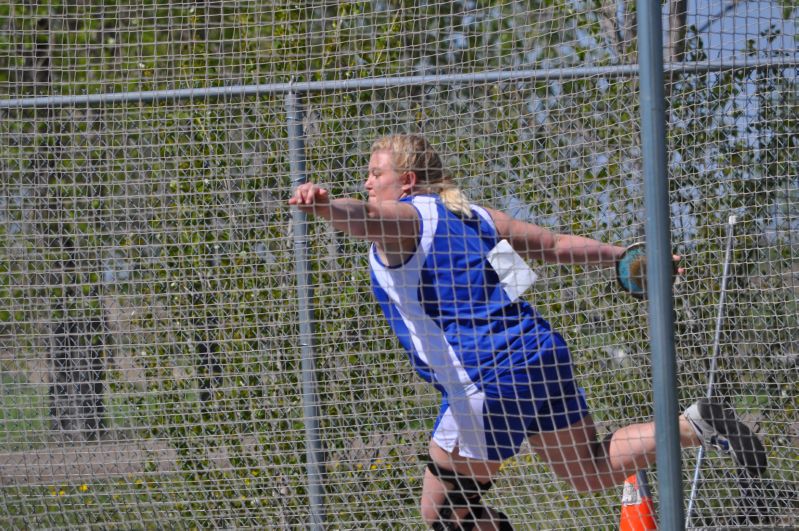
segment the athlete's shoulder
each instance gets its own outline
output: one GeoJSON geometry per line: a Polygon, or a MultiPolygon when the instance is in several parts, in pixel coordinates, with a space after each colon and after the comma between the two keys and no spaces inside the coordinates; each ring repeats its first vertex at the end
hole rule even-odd
{"type": "Polygon", "coordinates": [[[487,208],[477,204],[471,203],[470,207],[473,213],[481,219],[486,222],[491,226],[494,227],[494,221],[490,210],[487,208]]]}
{"type": "Polygon", "coordinates": [[[408,202],[415,204],[441,203],[440,197],[434,194],[415,194],[414,195],[403,197],[399,201],[408,202]]]}

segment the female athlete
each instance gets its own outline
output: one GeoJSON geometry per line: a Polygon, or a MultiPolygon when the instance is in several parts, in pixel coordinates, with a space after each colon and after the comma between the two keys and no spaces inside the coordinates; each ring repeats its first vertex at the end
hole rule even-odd
{"type": "MultiPolygon", "coordinates": [[[[613,265],[626,248],[575,235],[554,233],[539,226],[517,220],[500,211],[471,204],[444,172],[440,156],[422,135],[392,135],[373,143],[365,187],[369,199],[332,198],[326,189],[310,182],[297,187],[288,203],[327,222],[348,235],[370,241],[369,262],[374,294],[418,374],[442,394],[442,404],[431,435],[421,498],[421,516],[428,525],[437,530],[512,529],[504,513],[483,505],[482,498],[504,461],[517,453],[526,439],[534,452],[577,491],[592,491],[620,484],[632,473],[655,462],[655,427],[653,422],[628,425],[600,440],[582,389],[577,385],[568,347],[562,338],[521,295],[535,278],[525,259],[562,264],[613,265]]],[[[711,445],[730,452],[740,464],[758,470],[766,464],[759,440],[722,405],[700,400],[679,419],[682,446],[711,445]]]]}

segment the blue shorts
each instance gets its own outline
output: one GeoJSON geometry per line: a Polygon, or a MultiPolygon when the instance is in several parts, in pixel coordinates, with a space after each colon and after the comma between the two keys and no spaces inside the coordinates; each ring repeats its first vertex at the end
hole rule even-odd
{"type": "Polygon", "coordinates": [[[528,366],[503,376],[498,382],[468,396],[455,397],[445,396],[432,435],[433,440],[441,447],[450,452],[457,447],[461,456],[482,460],[501,461],[516,455],[525,440],[536,433],[554,431],[568,427],[584,418],[589,412],[584,390],[576,384],[568,347],[559,335],[553,333],[552,338],[532,359],[528,366]]]}

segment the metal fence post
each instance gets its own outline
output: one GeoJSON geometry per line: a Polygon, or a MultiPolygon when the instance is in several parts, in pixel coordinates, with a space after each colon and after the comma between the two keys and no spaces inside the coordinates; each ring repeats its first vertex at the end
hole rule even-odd
{"type": "Polygon", "coordinates": [[[648,269],[647,273],[650,338],[652,346],[657,473],[660,498],[659,513],[659,528],[668,531],[683,529],[683,514],[681,460],[678,418],[679,414],[676,392],[677,385],[672,290],[672,260],[667,172],[662,23],[661,3],[653,0],[638,0],[641,130],[643,157],[648,269]]]}
{"type": "MultiPolygon", "coordinates": [[[[293,231],[299,315],[299,327],[302,361],[301,365],[302,379],[302,393],[306,439],[306,464],[310,510],[310,528],[319,531],[323,530],[324,514],[324,490],[322,480],[322,468],[324,459],[319,427],[319,413],[313,333],[313,311],[311,307],[311,293],[310,271],[308,265],[308,233],[307,216],[295,208],[292,213],[293,231]]],[[[306,182],[305,149],[303,126],[303,113],[295,93],[289,90],[285,98],[285,105],[287,117],[290,169],[292,177],[292,188],[306,182]]]]}

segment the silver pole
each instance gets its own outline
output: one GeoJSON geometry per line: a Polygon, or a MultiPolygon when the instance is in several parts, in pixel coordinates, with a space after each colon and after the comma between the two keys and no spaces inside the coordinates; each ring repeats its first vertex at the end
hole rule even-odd
{"type": "MultiPolygon", "coordinates": [[[[322,481],[324,457],[319,428],[319,413],[313,333],[314,316],[310,301],[312,296],[308,255],[308,229],[307,216],[294,207],[292,214],[298,304],[299,312],[299,327],[301,350],[302,395],[306,438],[306,464],[310,510],[310,530],[323,531],[324,518],[324,490],[322,481]]],[[[307,181],[305,161],[305,148],[303,126],[303,113],[295,93],[290,91],[285,97],[288,131],[290,168],[293,188],[307,181]]]]}
{"type": "Polygon", "coordinates": [[[676,393],[677,386],[672,289],[673,262],[671,248],[665,124],[665,108],[661,2],[653,0],[638,0],[640,87],[641,136],[643,152],[644,187],[647,248],[647,272],[649,323],[652,351],[652,359],[657,471],[660,497],[659,516],[662,531],[675,531],[682,529],[683,519],[681,456],[678,419],[679,415],[676,393]]]}
{"type": "MultiPolygon", "coordinates": [[[[734,236],[734,225],[736,222],[736,216],[730,216],[728,220],[726,246],[721,283],[715,331],[713,345],[713,349],[706,393],[706,398],[711,398],[713,394],[713,389],[717,364],[717,360],[720,348],[720,337],[724,311],[723,310],[726,298],[726,291],[732,252],[732,247],[734,236]]],[[[697,458],[687,510],[685,527],[689,528],[693,509],[693,503],[696,495],[700,472],[701,463],[704,456],[704,447],[700,446],[697,453],[697,458]]]]}
{"type": "MultiPolygon", "coordinates": [[[[124,104],[144,104],[164,101],[232,99],[268,94],[277,94],[382,89],[404,86],[448,86],[469,83],[517,82],[574,79],[596,76],[612,78],[639,76],[640,65],[629,64],[598,67],[578,67],[431,75],[386,77],[308,82],[272,83],[179,89],[170,89],[75,95],[29,97],[0,99],[0,109],[13,109],[124,104]]],[[[787,57],[763,59],[747,58],[743,59],[672,63],[663,65],[663,72],[669,73],[720,72],[733,70],[744,71],[772,68],[799,68],[799,61],[787,57]]]]}

